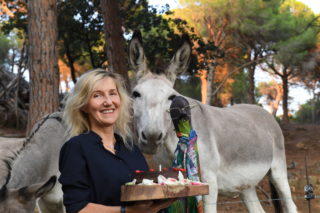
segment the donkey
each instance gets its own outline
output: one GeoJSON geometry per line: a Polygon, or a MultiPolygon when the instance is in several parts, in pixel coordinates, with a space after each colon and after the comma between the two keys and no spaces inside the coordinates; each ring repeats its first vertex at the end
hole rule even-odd
{"type": "Polygon", "coordinates": [[[6,163],[8,172],[7,176],[0,190],[0,212],[23,213],[31,213],[35,211],[36,201],[39,197],[38,205],[42,213],[64,213],[65,211],[62,200],[62,194],[61,185],[56,181],[56,177],[58,175],[58,164],[59,152],[64,142],[65,128],[61,121],[61,112],[57,112],[49,115],[37,122],[29,138],[24,141],[22,147],[14,153],[14,157],[4,160],[4,163],[6,163]]]}
{"type": "Polygon", "coordinates": [[[8,165],[9,167],[8,161],[5,160],[8,158],[14,158],[15,154],[14,156],[15,151],[19,150],[23,143],[24,139],[25,138],[12,138],[0,137],[0,172],[1,170],[0,177],[0,186],[4,185],[6,181],[6,177],[8,176],[9,172],[8,165]]]}
{"type": "MultiPolygon", "coordinates": [[[[195,100],[186,97],[191,105],[198,106],[191,110],[193,126],[198,135],[198,144],[201,172],[201,180],[209,184],[209,195],[204,197],[205,213],[215,213],[218,193],[229,195],[236,193],[240,194],[242,199],[250,213],[265,213],[256,194],[255,187],[264,176],[268,174],[282,200],[283,211],[287,213],[296,213],[297,209],[292,199],[290,188],[288,183],[284,139],[281,129],[273,117],[266,111],[256,105],[243,104],[225,108],[218,108],[203,104],[195,100]]],[[[191,43],[186,39],[172,58],[166,70],[162,73],[153,73],[148,69],[147,62],[142,45],[141,34],[136,32],[130,42],[129,47],[129,61],[137,76],[137,81],[132,90],[133,101],[134,121],[138,144],[143,152],[154,155],[154,159],[163,165],[170,166],[173,160],[173,154],[177,144],[177,140],[168,111],[172,99],[180,94],[172,88],[177,75],[187,68],[191,52],[191,43]]]]}

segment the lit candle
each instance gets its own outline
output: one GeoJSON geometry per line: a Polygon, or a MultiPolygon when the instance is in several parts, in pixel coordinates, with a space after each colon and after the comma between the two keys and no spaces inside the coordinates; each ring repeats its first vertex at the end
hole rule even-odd
{"type": "Polygon", "coordinates": [[[162,170],[161,163],[159,166],[159,170],[161,173],[162,170]]]}

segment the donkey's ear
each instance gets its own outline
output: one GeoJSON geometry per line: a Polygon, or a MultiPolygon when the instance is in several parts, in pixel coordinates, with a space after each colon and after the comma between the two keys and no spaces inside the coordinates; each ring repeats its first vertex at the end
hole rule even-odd
{"type": "Polygon", "coordinates": [[[43,183],[34,184],[27,187],[24,187],[18,190],[18,191],[20,198],[27,201],[33,199],[40,197],[51,190],[55,185],[57,180],[56,176],[52,176],[47,182],[43,183]]]}
{"type": "Polygon", "coordinates": [[[136,30],[138,31],[135,31],[131,40],[129,44],[129,61],[131,66],[137,74],[137,78],[139,79],[148,73],[147,60],[145,56],[142,44],[142,37],[140,31],[136,30]]]}
{"type": "Polygon", "coordinates": [[[168,79],[174,83],[175,80],[177,75],[183,73],[188,67],[190,61],[191,51],[191,43],[189,38],[187,35],[183,35],[182,39],[184,40],[182,45],[181,46],[177,51],[171,60],[169,65],[165,72],[166,75],[168,79]]]}

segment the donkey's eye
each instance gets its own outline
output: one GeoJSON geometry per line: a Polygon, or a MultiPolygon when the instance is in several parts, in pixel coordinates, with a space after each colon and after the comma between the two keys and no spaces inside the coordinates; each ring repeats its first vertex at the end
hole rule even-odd
{"type": "Polygon", "coordinates": [[[169,98],[167,99],[172,101],[176,96],[177,95],[172,95],[168,97],[169,98]]]}
{"type": "Polygon", "coordinates": [[[134,98],[141,97],[141,94],[138,92],[137,91],[133,91],[132,95],[133,97],[134,98]]]}

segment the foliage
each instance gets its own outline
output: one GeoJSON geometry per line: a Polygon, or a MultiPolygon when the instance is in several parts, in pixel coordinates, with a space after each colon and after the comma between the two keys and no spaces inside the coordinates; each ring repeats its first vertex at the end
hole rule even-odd
{"type": "Polygon", "coordinates": [[[243,71],[234,75],[234,78],[237,80],[231,85],[232,91],[231,105],[232,104],[247,103],[248,101],[248,86],[247,81],[248,83],[248,78],[247,74],[243,71]]]}
{"type": "MultiPolygon", "coordinates": [[[[315,59],[318,50],[314,51],[317,36],[319,19],[303,4],[294,0],[237,0],[180,0],[182,7],[171,11],[167,5],[160,10],[150,7],[147,0],[120,0],[120,12],[123,23],[122,27],[125,32],[125,38],[129,39],[134,29],[141,29],[146,53],[150,66],[157,71],[163,68],[180,44],[180,36],[184,33],[188,33],[194,45],[192,59],[189,73],[194,74],[198,70],[209,70],[211,64],[215,72],[213,86],[219,85],[230,72],[236,73],[229,76],[224,86],[216,97],[236,103],[247,102],[248,94],[249,69],[261,65],[262,61],[254,61],[258,58],[268,56],[267,62],[275,68],[272,72],[282,75],[283,67],[290,69],[288,79],[295,77],[299,82],[303,76],[310,76],[306,81],[314,79],[313,75],[306,75],[306,63],[311,64],[311,58],[315,59]],[[249,62],[254,62],[238,72],[232,71],[249,62]]],[[[99,10],[99,0],[65,0],[58,2],[58,22],[59,38],[58,42],[59,58],[62,62],[64,79],[68,68],[73,69],[79,74],[84,71],[92,68],[104,66],[106,61],[103,22],[99,10]]],[[[15,28],[20,29],[16,35],[22,38],[27,29],[26,5],[23,1],[5,0],[7,6],[14,13],[13,17],[2,15],[2,22],[1,30],[7,35],[15,28]]],[[[200,97],[198,81],[193,78],[180,79],[175,86],[194,97],[200,97]]],[[[1,51],[6,52],[6,42],[0,37],[1,47],[1,51]]]]}
{"type": "MultiPolygon", "coordinates": [[[[8,70],[12,71],[14,68],[14,66],[19,64],[21,57],[23,45],[24,38],[21,38],[22,34],[17,30],[13,30],[10,34],[6,35],[0,33],[0,47],[1,45],[0,52],[0,67],[2,67],[8,70]]],[[[19,65],[24,67],[24,64],[19,65]]],[[[26,61],[22,61],[23,64],[26,61]]]]}
{"type": "Polygon", "coordinates": [[[314,104],[312,100],[307,101],[307,103],[301,105],[299,109],[295,114],[292,120],[298,123],[315,123],[320,124],[320,101],[318,98],[314,104]]]}
{"type": "MultiPolygon", "coordinates": [[[[58,2],[58,24],[59,36],[58,40],[59,58],[69,67],[81,73],[82,71],[97,67],[103,67],[107,59],[104,48],[105,47],[102,16],[99,10],[99,0],[66,0],[58,2]]],[[[178,18],[165,18],[160,14],[170,14],[169,7],[162,8],[160,12],[157,9],[150,7],[147,0],[122,0],[120,3],[120,12],[123,22],[123,27],[127,39],[135,29],[140,29],[142,33],[145,48],[150,64],[154,68],[158,68],[161,63],[170,59],[175,51],[180,45],[181,38],[180,35],[186,32],[187,27],[186,22],[178,18]]],[[[26,12],[22,16],[15,12],[15,16],[8,19],[2,28],[7,33],[16,28],[23,29],[26,33],[26,12]]],[[[20,5],[20,7],[26,11],[26,5],[20,5]]]]}
{"type": "MultiPolygon", "coordinates": [[[[150,68],[156,71],[161,71],[172,57],[174,53],[181,45],[181,34],[189,34],[191,40],[198,39],[192,32],[185,21],[179,18],[174,18],[167,16],[173,13],[169,9],[168,5],[159,11],[155,8],[150,7],[147,0],[128,0],[123,2],[121,9],[122,17],[126,17],[124,20],[125,31],[128,36],[135,30],[138,29],[141,31],[143,39],[143,44],[145,48],[146,55],[149,61],[150,68]]],[[[192,67],[188,70],[192,72],[192,67]]]]}
{"type": "Polygon", "coordinates": [[[67,0],[65,1],[61,1],[58,5],[58,19],[59,41],[59,53],[60,57],[69,67],[74,65],[76,63],[82,66],[86,70],[93,68],[101,67],[106,58],[104,51],[104,44],[103,23],[102,16],[96,11],[95,6],[90,0],[83,0],[79,1],[75,0],[67,0]]]}
{"type": "Polygon", "coordinates": [[[0,35],[0,47],[1,45],[0,52],[0,67],[1,67],[5,64],[6,60],[8,57],[10,46],[10,42],[8,38],[4,35],[0,35]]]}
{"type": "Polygon", "coordinates": [[[176,79],[175,86],[174,86],[177,91],[185,96],[187,96],[200,101],[201,99],[201,91],[199,79],[193,76],[187,75],[183,75],[176,79]]]}
{"type": "Polygon", "coordinates": [[[11,14],[7,14],[7,13],[1,15],[0,19],[3,21],[1,26],[0,27],[1,31],[5,32],[4,33],[4,34],[8,34],[15,28],[19,29],[20,34],[19,32],[18,37],[23,38],[25,33],[27,32],[27,10],[26,1],[20,0],[3,0],[5,1],[1,4],[6,4],[7,7],[11,14]]]}

